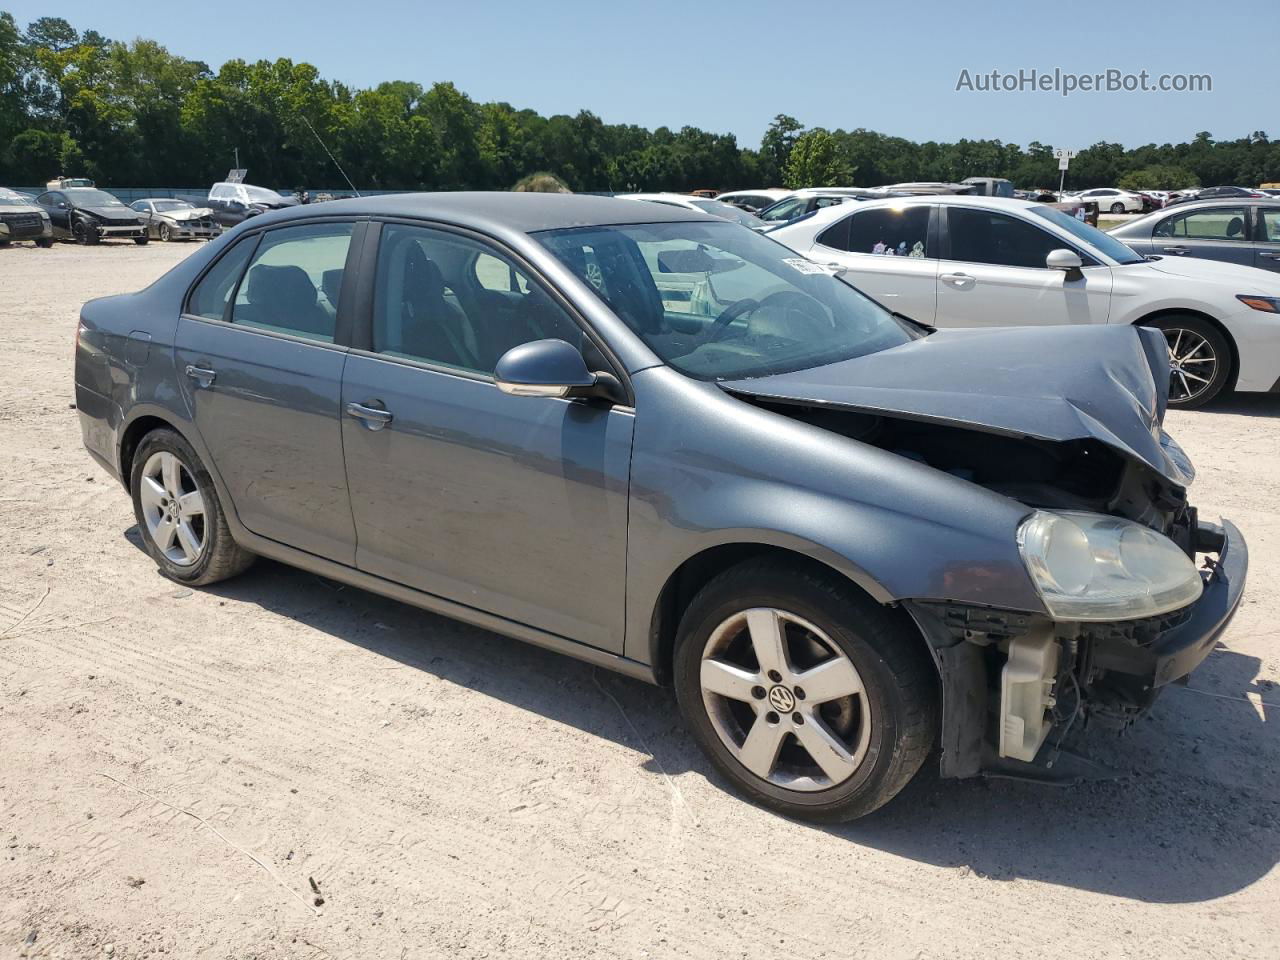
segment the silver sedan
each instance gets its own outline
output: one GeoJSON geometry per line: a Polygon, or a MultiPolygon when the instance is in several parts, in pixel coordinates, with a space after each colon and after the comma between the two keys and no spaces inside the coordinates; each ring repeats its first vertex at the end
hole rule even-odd
{"type": "Polygon", "coordinates": [[[198,207],[186,201],[166,198],[138,199],[130,207],[139,214],[147,225],[149,238],[165,241],[188,239],[212,239],[220,235],[221,228],[213,218],[211,209],[204,207],[198,207]]]}

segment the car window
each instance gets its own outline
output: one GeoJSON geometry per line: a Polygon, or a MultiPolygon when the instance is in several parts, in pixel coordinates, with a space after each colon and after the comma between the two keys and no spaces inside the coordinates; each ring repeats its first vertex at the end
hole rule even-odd
{"type": "Polygon", "coordinates": [[[221,320],[225,318],[229,300],[258,241],[258,237],[250,237],[239,242],[219,259],[197,284],[188,299],[185,313],[213,320],[221,320]]]}
{"type": "Polygon", "coordinates": [[[845,198],[841,197],[818,197],[815,202],[815,208],[820,209],[832,206],[836,206],[845,202],[845,198]]]}
{"type": "Polygon", "coordinates": [[[929,256],[927,245],[931,206],[925,204],[902,207],[884,207],[859,211],[830,228],[818,240],[827,246],[855,253],[921,258],[929,256]]]}
{"type": "Polygon", "coordinates": [[[374,293],[373,349],[377,352],[491,375],[500,356],[516,345],[542,339],[562,339],[583,350],[584,334],[569,314],[529,275],[499,251],[480,243],[438,229],[390,224],[382,229],[374,293]]]}
{"type": "Polygon", "coordinates": [[[786,222],[802,214],[805,210],[809,199],[802,197],[797,197],[782,200],[763,211],[759,216],[761,220],[772,222],[786,222]]]}
{"type": "Polygon", "coordinates": [[[1280,210],[1269,209],[1258,211],[1261,216],[1263,229],[1262,233],[1263,239],[1269,242],[1280,242],[1280,210]]]}
{"type": "Polygon", "coordinates": [[[956,207],[949,207],[947,211],[948,232],[950,240],[950,259],[956,261],[1030,268],[1046,268],[1047,253],[1068,246],[1064,241],[1041,229],[1020,219],[991,211],[956,207]]]}
{"type": "Polygon", "coordinates": [[[225,185],[215,185],[210,192],[210,197],[216,199],[224,199],[233,195],[232,189],[225,185]]]}
{"type": "Polygon", "coordinates": [[[1152,235],[1159,237],[1197,239],[1245,241],[1247,237],[1245,229],[1245,209],[1240,206],[1190,212],[1169,218],[1158,225],[1152,235]]]}
{"type": "Polygon", "coordinates": [[[137,212],[148,212],[148,205],[146,201],[139,200],[134,202],[130,206],[131,209],[137,212]]]}
{"type": "Polygon", "coordinates": [[[353,223],[329,223],[281,228],[264,234],[237,292],[231,318],[235,324],[301,336],[324,342],[333,342],[337,310],[353,223]]]}

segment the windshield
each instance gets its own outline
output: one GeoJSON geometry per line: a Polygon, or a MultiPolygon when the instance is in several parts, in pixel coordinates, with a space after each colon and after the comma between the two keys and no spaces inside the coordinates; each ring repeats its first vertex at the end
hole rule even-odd
{"type": "Polygon", "coordinates": [[[64,191],[70,200],[78,206],[123,206],[122,202],[110,194],[101,190],[86,188],[75,188],[64,191]]]}
{"type": "Polygon", "coordinates": [[[0,205],[9,206],[30,206],[32,201],[17,192],[4,189],[0,189],[0,205]]]}
{"type": "Polygon", "coordinates": [[[699,209],[714,216],[750,227],[760,225],[759,218],[730,204],[714,200],[693,200],[693,205],[699,209]]]}
{"type": "Polygon", "coordinates": [[[1117,263],[1124,265],[1146,262],[1144,258],[1121,241],[1098,229],[1056,208],[1038,205],[1032,208],[1032,212],[1069,232],[1078,239],[1089,244],[1117,263]]]}
{"type": "Polygon", "coordinates": [[[154,210],[158,212],[162,212],[178,210],[192,209],[193,205],[184,201],[172,200],[158,200],[153,203],[154,210]]]}
{"type": "Polygon", "coordinates": [[[808,201],[808,197],[796,197],[782,200],[768,207],[758,215],[760,220],[773,222],[785,222],[795,218],[804,213],[808,201]]]}
{"type": "Polygon", "coordinates": [[[755,232],[727,222],[677,222],[561,229],[535,234],[536,238],[592,289],[665,363],[689,376],[705,380],[725,380],[768,375],[823,365],[869,354],[908,342],[920,334],[835,276],[830,269],[806,259],[755,232]]]}
{"type": "Polygon", "coordinates": [[[275,191],[259,187],[245,184],[247,185],[242,185],[250,201],[259,202],[280,203],[283,199],[281,195],[275,191]]]}

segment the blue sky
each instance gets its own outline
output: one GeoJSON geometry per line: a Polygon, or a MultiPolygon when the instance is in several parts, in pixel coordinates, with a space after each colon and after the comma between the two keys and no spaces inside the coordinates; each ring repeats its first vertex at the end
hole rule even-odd
{"type": "Polygon", "coordinates": [[[1145,4],[1083,0],[1059,7],[1002,0],[859,2],[817,5],[755,2],[557,2],[536,4],[489,0],[442,3],[402,0],[319,0],[195,5],[171,0],[0,0],[21,26],[41,15],[57,15],[116,39],[153,38],[179,54],[217,67],[227,59],[290,58],[314,63],[324,76],[362,87],[387,79],[454,82],[476,100],[503,100],[547,114],[590,109],[607,121],[676,128],[686,124],[737,135],[741,144],[755,147],[772,116],[785,111],[810,126],[864,127],[917,140],[952,140],[965,137],[1080,147],[1102,140],[1134,145],[1188,140],[1201,129],[1227,140],[1261,129],[1280,136],[1280,123],[1268,123],[1276,108],[1277,5],[1274,0],[1240,0],[1220,9],[1196,0],[1162,0],[1145,4]],[[1209,73],[1214,89],[1207,93],[957,93],[960,74],[1020,70],[1091,72],[1209,73]]]}

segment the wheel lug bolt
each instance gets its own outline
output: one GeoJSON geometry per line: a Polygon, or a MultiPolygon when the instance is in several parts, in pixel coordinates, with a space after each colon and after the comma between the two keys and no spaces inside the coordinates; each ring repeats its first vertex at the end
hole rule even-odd
{"type": "Polygon", "coordinates": [[[792,714],[791,718],[794,723],[798,725],[802,725],[804,721],[803,717],[801,713],[797,711],[792,714]]]}
{"type": "Polygon", "coordinates": [[[766,693],[765,689],[759,685],[752,688],[752,696],[757,699],[762,699],[765,697],[766,693]]]}
{"type": "Polygon", "coordinates": [[[782,678],[781,675],[778,671],[774,670],[769,670],[768,675],[769,679],[775,683],[780,683],[782,678]]]}
{"type": "Polygon", "coordinates": [[[776,712],[770,711],[765,714],[766,721],[771,724],[777,724],[780,720],[779,716],[776,712]]]}
{"type": "Polygon", "coordinates": [[[793,692],[795,696],[799,700],[805,700],[806,695],[803,688],[798,687],[793,688],[793,692]]]}

